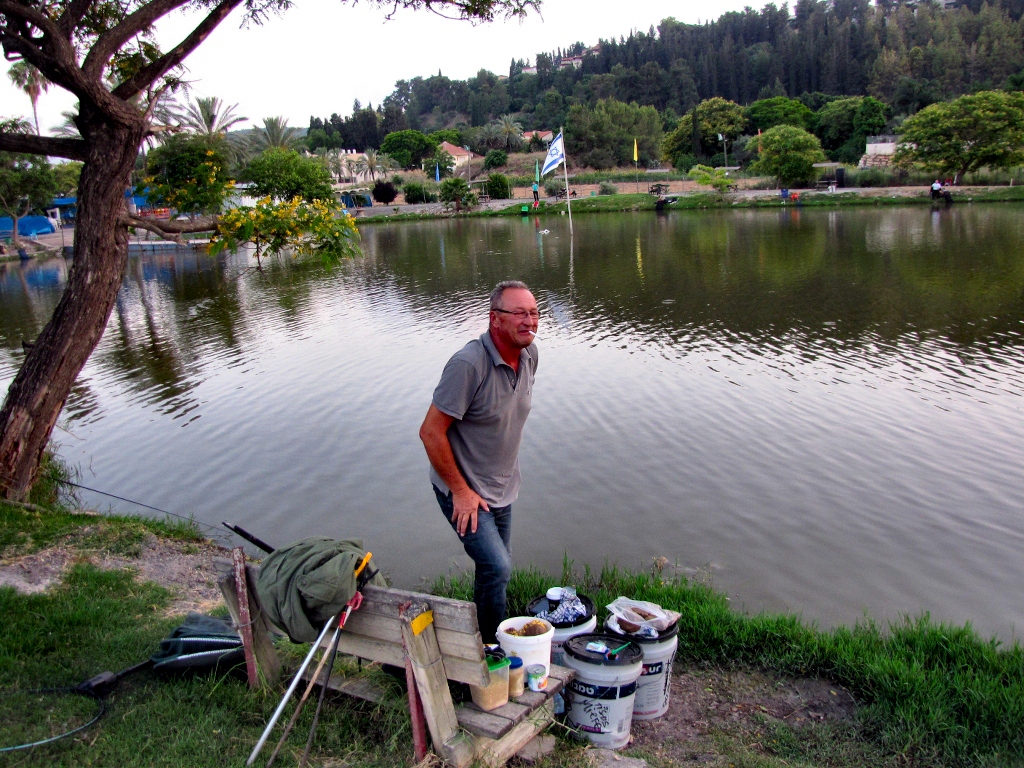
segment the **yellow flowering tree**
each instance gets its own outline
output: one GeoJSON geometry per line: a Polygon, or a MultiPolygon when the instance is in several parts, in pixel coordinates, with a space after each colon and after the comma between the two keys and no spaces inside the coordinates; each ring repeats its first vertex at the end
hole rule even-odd
{"type": "Polygon", "coordinates": [[[137,192],[146,195],[151,205],[168,207],[185,214],[217,214],[221,209],[225,198],[235,184],[229,173],[224,139],[217,136],[173,136],[160,146],[148,153],[146,160],[146,175],[137,192]]]}
{"type": "Polygon", "coordinates": [[[265,196],[253,206],[242,206],[226,212],[217,220],[215,236],[211,239],[210,253],[215,254],[225,250],[233,250],[247,243],[255,245],[258,269],[262,268],[261,257],[268,254],[289,250],[296,256],[302,254],[318,254],[326,260],[334,260],[355,254],[359,235],[353,219],[335,202],[328,200],[307,201],[297,197],[287,201],[276,202],[265,196]]]}

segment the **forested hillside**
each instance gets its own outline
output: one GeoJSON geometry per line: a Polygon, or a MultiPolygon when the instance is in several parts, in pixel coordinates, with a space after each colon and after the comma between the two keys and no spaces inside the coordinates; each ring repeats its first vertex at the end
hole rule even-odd
{"type": "Polygon", "coordinates": [[[872,95],[888,105],[894,118],[911,114],[931,103],[978,90],[1024,86],[1024,0],[998,0],[993,4],[967,0],[948,10],[931,3],[871,3],[866,0],[799,0],[792,10],[786,4],[723,14],[718,20],[698,25],[666,19],[657,27],[616,40],[602,40],[591,49],[578,42],[562,50],[512,62],[507,78],[483,70],[465,82],[439,75],[400,82],[379,107],[359,107],[348,117],[313,118],[310,125],[311,147],[377,148],[386,133],[410,127],[428,131],[451,126],[482,126],[504,114],[515,113],[525,129],[558,127],[573,104],[593,105],[606,98],[655,107],[663,116],[666,128],[699,101],[720,96],[743,105],[772,96],[799,97],[814,110],[828,100],[815,95],[872,95]],[[566,59],[583,54],[577,69],[566,59]],[[523,72],[532,63],[537,73],[523,72]]]}

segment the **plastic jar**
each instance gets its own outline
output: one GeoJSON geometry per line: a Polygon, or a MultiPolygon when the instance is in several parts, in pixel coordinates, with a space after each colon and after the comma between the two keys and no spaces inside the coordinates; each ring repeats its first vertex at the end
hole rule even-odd
{"type": "Polygon", "coordinates": [[[506,658],[497,659],[489,657],[487,663],[490,679],[489,685],[485,687],[470,685],[471,694],[473,703],[483,711],[489,711],[497,708],[507,703],[509,698],[510,660],[506,658]]]}
{"type": "Polygon", "coordinates": [[[524,694],[525,690],[525,667],[521,658],[517,657],[512,657],[509,661],[509,698],[516,698],[524,694]]]}

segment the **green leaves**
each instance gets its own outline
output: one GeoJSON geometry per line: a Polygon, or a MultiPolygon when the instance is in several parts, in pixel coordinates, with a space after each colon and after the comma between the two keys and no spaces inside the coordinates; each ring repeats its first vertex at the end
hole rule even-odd
{"type": "Polygon", "coordinates": [[[791,125],[778,125],[765,132],[759,137],[760,153],[752,168],[755,172],[778,178],[783,186],[807,181],[813,175],[813,163],[826,160],[818,138],[802,129],[791,125]]]}
{"type": "Polygon", "coordinates": [[[943,175],[962,175],[986,166],[992,168],[1012,166],[1024,162],[1024,93],[1008,93],[996,91],[986,91],[958,98],[951,102],[931,105],[905,121],[902,127],[902,142],[897,149],[896,160],[900,164],[918,163],[943,175]]]}

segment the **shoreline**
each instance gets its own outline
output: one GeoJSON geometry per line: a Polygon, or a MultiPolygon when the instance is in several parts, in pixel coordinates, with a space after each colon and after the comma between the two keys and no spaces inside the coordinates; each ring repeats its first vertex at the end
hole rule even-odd
{"type": "MultiPolygon", "coordinates": [[[[741,190],[720,196],[710,190],[677,194],[676,202],[666,206],[664,211],[691,210],[769,209],[786,210],[827,207],[833,208],[874,206],[925,205],[945,209],[945,202],[931,200],[929,190],[916,187],[889,187],[885,188],[853,188],[834,191],[792,190],[800,195],[799,202],[781,200],[779,190],[741,190]]],[[[501,208],[493,200],[489,208],[457,213],[444,211],[439,204],[432,204],[419,210],[376,214],[367,212],[375,209],[364,209],[355,217],[357,225],[403,221],[557,215],[566,214],[566,203],[548,199],[541,201],[541,208],[523,213],[522,206],[532,206],[532,200],[501,201],[501,208]]],[[[572,201],[572,214],[655,211],[657,198],[647,193],[621,193],[607,196],[581,197],[572,201]]],[[[1024,186],[1002,187],[960,187],[953,192],[953,206],[985,202],[1024,202],[1024,186]]]]}
{"type": "MultiPolygon", "coordinates": [[[[929,765],[989,764],[1024,759],[1024,738],[1014,725],[1014,713],[1024,707],[1024,648],[981,638],[971,627],[936,624],[925,615],[882,627],[870,620],[825,631],[791,614],[746,614],[733,610],[726,596],[707,584],[667,573],[661,560],[645,571],[575,569],[567,560],[560,575],[518,568],[509,587],[509,615],[523,612],[528,601],[554,584],[573,583],[601,607],[619,594],[654,602],[681,612],[680,643],[673,680],[674,707],[662,721],[634,725],[635,741],[624,753],[649,760],[657,768],[683,760],[773,766],[793,758],[808,766],[836,765],[824,756],[846,754],[845,767],[896,766],[909,754],[929,765]]],[[[3,577],[0,597],[12,627],[0,634],[0,690],[74,683],[106,668],[119,669],[149,654],[188,608],[223,613],[212,570],[212,558],[227,551],[200,533],[199,524],[72,510],[34,494],[35,510],[0,503],[0,576],[43,577],[40,589],[3,577]],[[52,619],[61,610],[73,612],[74,619],[52,619]],[[77,615],[76,604],[89,604],[88,616],[77,615]],[[46,652],[33,650],[45,639],[46,652]]],[[[186,685],[149,675],[125,683],[109,698],[114,716],[100,723],[85,742],[47,747],[42,755],[64,765],[109,764],[153,741],[152,722],[169,723],[177,732],[196,731],[187,755],[175,744],[181,765],[240,765],[278,696],[250,691],[235,677],[186,685]],[[124,722],[131,712],[142,712],[143,723],[124,722]],[[229,744],[219,735],[227,732],[236,736],[229,744]]],[[[353,752],[362,762],[395,766],[408,765],[408,739],[321,744],[321,757],[331,760],[353,752]]],[[[329,721],[349,737],[371,728],[374,716],[343,698],[329,708],[329,721]]],[[[556,731],[559,745],[547,765],[584,768],[589,752],[556,731]]],[[[425,592],[472,600],[472,578],[462,574],[438,578],[425,592]]],[[[0,724],[0,745],[14,743],[24,722],[0,724]]],[[[303,648],[284,643],[279,649],[287,667],[293,667],[303,648]]],[[[391,724],[396,736],[409,735],[406,715],[391,724]]]]}

